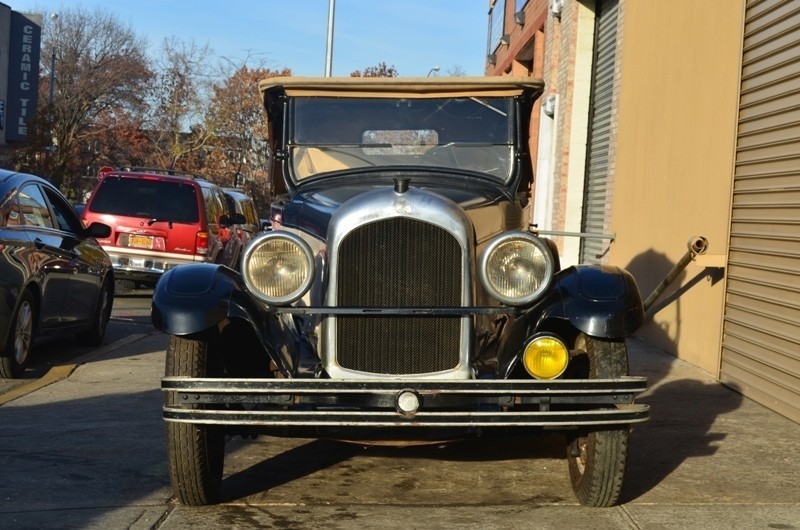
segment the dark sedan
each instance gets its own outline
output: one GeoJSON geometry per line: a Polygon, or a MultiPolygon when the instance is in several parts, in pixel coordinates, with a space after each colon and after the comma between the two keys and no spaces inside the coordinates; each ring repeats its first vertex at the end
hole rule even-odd
{"type": "Polygon", "coordinates": [[[98,223],[84,227],[74,208],[53,184],[35,176],[0,169],[0,378],[15,378],[22,373],[29,358],[32,346],[40,342],[66,336],[75,336],[84,344],[97,345],[102,344],[113,303],[114,278],[110,259],[95,239],[110,236],[110,226],[98,223]]]}

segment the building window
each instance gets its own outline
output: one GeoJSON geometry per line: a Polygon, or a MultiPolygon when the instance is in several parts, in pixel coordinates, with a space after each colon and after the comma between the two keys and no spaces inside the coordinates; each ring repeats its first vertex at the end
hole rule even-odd
{"type": "Polygon", "coordinates": [[[489,40],[487,52],[487,55],[491,55],[497,49],[500,44],[504,34],[504,26],[505,0],[496,0],[489,13],[489,40]]]}

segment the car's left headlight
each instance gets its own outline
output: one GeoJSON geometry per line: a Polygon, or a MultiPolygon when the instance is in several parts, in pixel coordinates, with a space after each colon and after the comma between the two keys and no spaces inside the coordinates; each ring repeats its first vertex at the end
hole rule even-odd
{"type": "Polygon", "coordinates": [[[270,305],[284,305],[296,301],[308,291],[314,276],[314,257],[309,245],[299,237],[289,232],[275,231],[261,236],[246,249],[242,261],[242,272],[246,286],[260,299],[270,305]]]}
{"type": "Polygon", "coordinates": [[[527,232],[516,231],[503,234],[492,240],[482,254],[479,269],[479,276],[484,287],[492,297],[505,304],[516,306],[529,304],[543,294],[549,286],[555,271],[554,259],[546,243],[539,238],[527,232]]]}

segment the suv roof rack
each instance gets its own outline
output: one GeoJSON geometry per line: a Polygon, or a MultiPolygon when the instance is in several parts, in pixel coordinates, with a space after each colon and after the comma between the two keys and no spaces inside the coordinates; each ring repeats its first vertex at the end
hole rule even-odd
{"type": "Polygon", "coordinates": [[[188,177],[194,179],[203,179],[203,177],[190,172],[172,169],[159,168],[155,167],[133,166],[135,167],[124,167],[123,170],[131,172],[140,172],[159,173],[171,176],[188,177]]]}

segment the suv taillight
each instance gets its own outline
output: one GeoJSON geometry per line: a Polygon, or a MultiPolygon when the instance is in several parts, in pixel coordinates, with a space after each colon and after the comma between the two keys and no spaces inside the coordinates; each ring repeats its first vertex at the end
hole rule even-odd
{"type": "Polygon", "coordinates": [[[209,236],[208,232],[204,231],[199,231],[196,236],[196,248],[195,253],[201,255],[207,255],[208,252],[209,236]]]}

